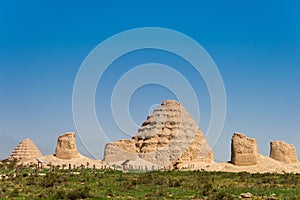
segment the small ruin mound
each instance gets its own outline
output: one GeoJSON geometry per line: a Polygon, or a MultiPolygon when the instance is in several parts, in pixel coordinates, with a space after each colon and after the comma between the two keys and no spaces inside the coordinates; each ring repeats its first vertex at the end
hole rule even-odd
{"type": "Polygon", "coordinates": [[[287,144],[286,142],[282,141],[273,141],[271,142],[270,143],[270,157],[278,161],[286,163],[297,163],[298,161],[296,150],[295,146],[291,144],[287,144]]]}
{"type": "Polygon", "coordinates": [[[58,137],[57,142],[57,144],[55,154],[56,157],[62,159],[68,159],[79,158],[80,156],[77,150],[76,143],[76,137],[74,132],[68,132],[58,137]]]}
{"type": "Polygon", "coordinates": [[[249,138],[245,135],[241,133],[234,133],[233,138],[232,136],[231,153],[231,163],[235,165],[244,166],[255,165],[257,164],[258,150],[257,143],[255,139],[249,138]]]}

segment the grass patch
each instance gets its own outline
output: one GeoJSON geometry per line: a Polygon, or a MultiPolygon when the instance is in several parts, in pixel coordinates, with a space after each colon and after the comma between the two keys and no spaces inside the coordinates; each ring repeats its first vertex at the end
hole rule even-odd
{"type": "Polygon", "coordinates": [[[105,170],[107,171],[99,170],[93,171],[88,169],[83,173],[70,173],[66,170],[57,170],[54,172],[47,170],[40,171],[45,175],[36,175],[34,169],[27,168],[16,176],[11,175],[0,180],[0,198],[19,199],[93,199],[122,198],[145,199],[145,198],[154,199],[237,199],[241,193],[251,192],[254,199],[266,199],[275,197],[278,199],[300,199],[300,174],[259,174],[216,172],[194,171],[156,171],[144,173],[123,173],[119,171],[105,170]]]}

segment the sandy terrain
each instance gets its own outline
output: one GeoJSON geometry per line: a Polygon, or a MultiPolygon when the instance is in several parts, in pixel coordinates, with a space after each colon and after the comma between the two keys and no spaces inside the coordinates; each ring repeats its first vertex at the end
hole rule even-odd
{"type": "MultiPolygon", "coordinates": [[[[54,166],[60,165],[59,166],[65,165],[68,167],[70,163],[72,167],[75,165],[75,167],[80,167],[82,163],[86,168],[88,162],[88,167],[91,168],[93,168],[94,164],[97,169],[104,168],[104,167],[108,168],[108,165],[102,161],[100,160],[94,160],[90,158],[86,157],[82,155],[81,154],[79,158],[75,158],[68,160],[64,159],[60,159],[56,157],[53,155],[48,155],[38,158],[42,161],[44,161],[43,166],[45,166],[45,167],[50,164],[54,166]]],[[[37,159],[31,159],[29,160],[25,160],[21,162],[24,164],[38,164],[37,159]]]]}
{"type": "Polygon", "coordinates": [[[267,172],[274,173],[300,173],[300,162],[291,164],[287,164],[282,162],[277,161],[271,158],[259,154],[258,157],[258,162],[256,165],[248,166],[237,166],[232,164],[228,162],[216,163],[217,162],[209,163],[194,163],[184,166],[187,168],[183,170],[195,170],[200,169],[198,170],[212,171],[216,171],[237,172],[244,172],[242,171],[253,173],[269,173],[267,172]]]}

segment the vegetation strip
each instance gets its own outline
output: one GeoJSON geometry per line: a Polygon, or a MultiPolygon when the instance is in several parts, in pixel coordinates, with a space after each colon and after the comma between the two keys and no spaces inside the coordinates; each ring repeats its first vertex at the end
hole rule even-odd
{"type": "Polygon", "coordinates": [[[110,198],[137,199],[159,199],[163,198],[168,199],[232,199],[243,198],[240,196],[252,195],[252,199],[300,199],[300,175],[287,173],[283,174],[273,174],[269,173],[261,174],[252,174],[244,172],[239,173],[219,172],[193,171],[155,171],[144,173],[124,173],[120,171],[109,170],[87,169],[83,171],[79,168],[70,171],[61,169],[53,171],[46,169],[42,169],[37,175],[35,169],[28,167],[24,167],[18,174],[10,173],[14,169],[8,165],[6,170],[2,170],[0,184],[1,189],[0,194],[1,199],[5,198],[14,199],[102,199],[110,198]]]}

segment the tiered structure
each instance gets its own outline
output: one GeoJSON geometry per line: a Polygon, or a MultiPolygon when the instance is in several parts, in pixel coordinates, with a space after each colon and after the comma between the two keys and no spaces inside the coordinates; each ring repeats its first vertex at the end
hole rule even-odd
{"type": "Polygon", "coordinates": [[[9,157],[8,159],[11,160],[26,160],[38,157],[41,157],[42,155],[40,151],[37,147],[30,139],[27,138],[18,144],[18,145],[13,151],[9,157]]]}
{"type": "Polygon", "coordinates": [[[204,134],[202,132],[187,110],[178,102],[174,100],[166,100],[157,108],[153,112],[142,125],[137,134],[131,139],[125,140],[121,140],[107,144],[105,148],[104,157],[104,161],[111,162],[115,162],[125,160],[135,160],[140,157],[146,161],[151,162],[159,166],[180,168],[187,163],[202,162],[212,162],[214,158],[213,152],[206,141],[204,134]]]}

